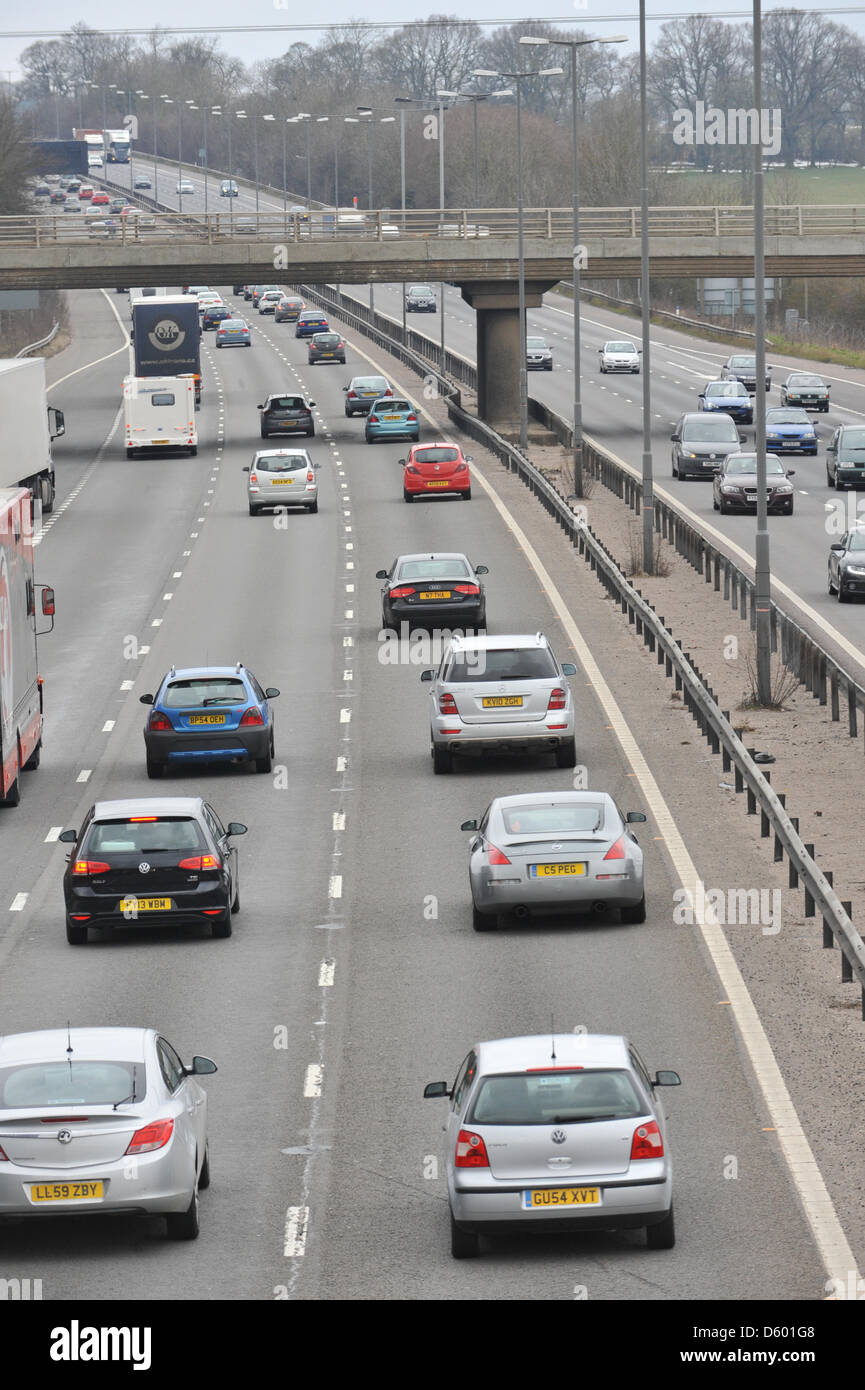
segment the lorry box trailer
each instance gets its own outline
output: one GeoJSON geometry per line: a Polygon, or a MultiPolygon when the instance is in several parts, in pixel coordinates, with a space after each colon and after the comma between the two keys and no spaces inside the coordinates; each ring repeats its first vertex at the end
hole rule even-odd
{"type": "Polygon", "coordinates": [[[54,506],[55,478],[51,449],[51,440],[66,433],[63,412],[48,406],[47,400],[44,358],[0,359],[0,419],[2,426],[0,433],[0,488],[26,487],[41,504],[43,512],[49,513],[54,506]]]}
{"type": "Polygon", "coordinates": [[[125,446],[128,459],[144,449],[154,449],[163,452],[180,449],[192,456],[197,454],[197,432],[195,424],[195,383],[191,375],[156,377],[127,377],[123,384],[125,446]]]}
{"type": "Polygon", "coordinates": [[[37,607],[52,623],[41,632],[49,631],[53,625],[54,595],[51,589],[35,583],[32,508],[31,496],[25,489],[3,487],[0,491],[0,806],[14,806],[20,801],[22,770],[35,770],[40,764],[43,726],[43,696],[37,661],[37,607]]]}
{"type": "Polygon", "coordinates": [[[196,402],[200,399],[201,387],[200,344],[201,332],[197,297],[190,295],[146,295],[131,291],[132,335],[134,351],[134,377],[140,377],[191,374],[196,380],[196,402]]]}

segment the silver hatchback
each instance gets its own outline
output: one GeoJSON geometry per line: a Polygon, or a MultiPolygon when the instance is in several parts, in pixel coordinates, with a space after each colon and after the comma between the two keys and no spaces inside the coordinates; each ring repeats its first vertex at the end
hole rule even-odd
{"type": "Polygon", "coordinates": [[[462,1063],[451,1088],[443,1080],[426,1085],[424,1098],[448,1098],[446,1169],[449,1199],[452,1255],[459,1259],[478,1255],[480,1234],[550,1232],[572,1234],[587,1230],[645,1228],[650,1249],[671,1249],[675,1244],[672,1161],[668,1149],[665,1117],[656,1088],[682,1084],[676,1071],[661,1071],[652,1076],[628,1038],[611,1034],[547,1034],[475,1043],[462,1063]]]}
{"type": "Polygon", "coordinates": [[[249,513],[252,517],[265,509],[291,507],[302,507],[311,512],[318,512],[316,470],[306,449],[272,449],[256,451],[252,464],[244,467],[243,471],[249,475],[247,486],[249,513]]]}
{"type": "Polygon", "coordinates": [[[477,636],[453,636],[446,644],[438,670],[423,670],[420,679],[430,683],[431,754],[435,773],[451,772],[453,755],[512,752],[553,754],[559,767],[568,768],[576,765],[575,715],[572,696],[566,677],[577,673],[573,663],[559,663],[542,632],[529,635],[477,636]]]}
{"type": "Polygon", "coordinates": [[[464,821],[460,829],[475,833],[470,845],[469,875],[475,931],[490,931],[506,913],[524,919],[533,915],[566,914],[570,917],[619,909],[622,923],[643,923],[646,917],[643,854],[629,825],[647,820],[643,812],[620,812],[609,793],[567,790],[504,796],[494,799],[479,821],[464,821]]]}

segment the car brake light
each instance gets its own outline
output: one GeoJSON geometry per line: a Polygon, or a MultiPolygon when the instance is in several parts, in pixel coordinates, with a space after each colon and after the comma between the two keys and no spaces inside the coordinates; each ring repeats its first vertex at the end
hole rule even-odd
{"type": "Polygon", "coordinates": [[[307,482],[312,483],[314,480],[314,474],[312,471],[308,471],[307,476],[307,482]]]}
{"type": "Polygon", "coordinates": [[[548,706],[548,711],[562,709],[566,707],[566,693],[563,688],[557,687],[551,691],[548,706]]]}
{"type": "Polygon", "coordinates": [[[412,413],[406,417],[407,422],[416,423],[417,419],[416,415],[412,413]]]}
{"type": "Polygon", "coordinates": [[[138,1130],[134,1133],[126,1150],[126,1155],[139,1154],[153,1151],[164,1147],[171,1137],[174,1125],[174,1120],[169,1118],[153,1122],[138,1130]]]}
{"type": "Polygon", "coordinates": [[[245,711],[240,721],[240,726],[263,726],[264,722],[261,712],[258,708],[253,707],[245,711]]]}
{"type": "Polygon", "coordinates": [[[250,484],[254,484],[258,482],[257,476],[254,472],[250,474],[250,484]]]}
{"type": "Polygon", "coordinates": [[[369,417],[370,422],[375,423],[379,423],[379,417],[371,413],[369,417]]]}
{"type": "Polygon", "coordinates": [[[151,712],[148,723],[148,729],[152,731],[170,731],[173,727],[171,723],[165,715],[159,711],[155,710],[151,712]]]}
{"type": "Polygon", "coordinates": [[[487,856],[490,864],[499,866],[510,865],[511,861],[494,845],[487,843],[487,856]]]}
{"type": "Polygon", "coordinates": [[[100,873],[104,873],[110,871],[110,864],[102,861],[96,861],[83,860],[74,862],[72,872],[77,875],[90,875],[100,873]]]}
{"type": "Polygon", "coordinates": [[[659,1158],[664,1156],[664,1149],[662,1136],[657,1122],[651,1121],[648,1123],[640,1126],[634,1132],[630,1157],[632,1161],[644,1159],[659,1158]]]}
{"type": "Polygon", "coordinates": [[[604,860],[616,860],[625,858],[624,834],[613,844],[604,856],[604,860]]]}
{"type": "Polygon", "coordinates": [[[9,1161],[7,1156],[1,1146],[0,1149],[0,1161],[9,1161]]]}
{"type": "Polygon", "coordinates": [[[483,1138],[479,1135],[470,1131],[461,1129],[458,1134],[455,1155],[455,1166],[459,1168],[489,1168],[489,1161],[483,1138]]]}
{"type": "Polygon", "coordinates": [[[356,398],[357,394],[355,390],[351,389],[348,393],[348,398],[356,398]]]}
{"type": "Polygon", "coordinates": [[[418,475],[420,471],[418,468],[413,465],[407,465],[406,472],[414,475],[418,475]]]}
{"type": "Polygon", "coordinates": [[[416,590],[413,586],[405,585],[403,586],[395,587],[390,592],[390,598],[403,598],[415,594],[416,590]]]}
{"type": "Polygon", "coordinates": [[[468,595],[478,595],[480,592],[479,586],[471,584],[459,584],[454,586],[454,591],[461,594],[468,595]]]}
{"type": "Polygon", "coordinates": [[[188,858],[181,860],[178,864],[178,868],[196,871],[200,871],[210,869],[215,869],[219,867],[219,861],[214,855],[203,855],[188,858]]]}
{"type": "Polygon", "coordinates": [[[393,393],[391,388],[389,388],[383,393],[387,397],[392,397],[393,393]]]}
{"type": "Polygon", "coordinates": [[[441,714],[459,714],[454,697],[451,693],[447,692],[440,695],[439,700],[439,709],[441,714]]]}

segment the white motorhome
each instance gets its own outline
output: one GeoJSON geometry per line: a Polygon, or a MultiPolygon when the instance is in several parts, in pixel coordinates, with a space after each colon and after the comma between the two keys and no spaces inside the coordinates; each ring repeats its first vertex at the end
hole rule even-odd
{"type": "Polygon", "coordinates": [[[179,449],[194,457],[197,453],[197,432],[195,422],[195,383],[192,374],[169,377],[127,377],[123,384],[125,446],[127,458],[133,458],[138,451],[149,449],[164,451],[179,449]]]}

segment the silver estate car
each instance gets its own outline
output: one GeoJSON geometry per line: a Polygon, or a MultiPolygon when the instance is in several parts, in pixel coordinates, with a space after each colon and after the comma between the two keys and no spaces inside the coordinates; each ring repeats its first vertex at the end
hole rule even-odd
{"type": "Polygon", "coordinates": [[[53,1216],[118,1214],[165,1215],[169,1238],[191,1240],[199,1234],[199,1194],[210,1182],[207,1130],[207,1096],[194,1077],[217,1072],[212,1060],[197,1055],[186,1067],[173,1047],[153,1029],[134,1027],[75,1027],[0,1036],[0,1217],[49,1218],[53,1216]]]}
{"type": "Polygon", "coordinates": [[[243,471],[249,474],[247,490],[250,517],[265,509],[298,506],[313,512],[318,511],[317,488],[314,465],[307,450],[296,448],[257,450],[250,465],[244,466],[243,471]]]}
{"type": "Polygon", "coordinates": [[[496,797],[480,819],[463,822],[460,829],[475,833],[470,845],[469,871],[474,930],[491,931],[503,915],[513,914],[522,920],[532,915],[563,914],[571,916],[620,910],[622,923],[643,923],[646,918],[643,854],[629,826],[647,820],[643,812],[620,812],[609,794],[602,792],[565,790],[496,797]]]}
{"type": "Polygon", "coordinates": [[[682,1084],[676,1071],[661,1071],[652,1076],[629,1039],[611,1034],[548,1034],[475,1043],[461,1065],[451,1088],[443,1080],[426,1085],[424,1098],[447,1098],[451,1104],[446,1130],[446,1171],[450,1209],[451,1253],[458,1260],[480,1254],[480,1234],[579,1233],[584,1230],[645,1228],[649,1249],[670,1249],[675,1245],[672,1162],[668,1147],[665,1118],[656,1088],[682,1084]]]}
{"type": "Polygon", "coordinates": [[[553,754],[560,768],[576,766],[575,718],[573,700],[566,676],[577,674],[574,664],[558,662],[543,632],[529,635],[453,636],[446,644],[438,670],[423,670],[421,680],[430,683],[431,754],[435,773],[450,772],[454,754],[500,754],[508,750],[526,754],[553,754]]]}

